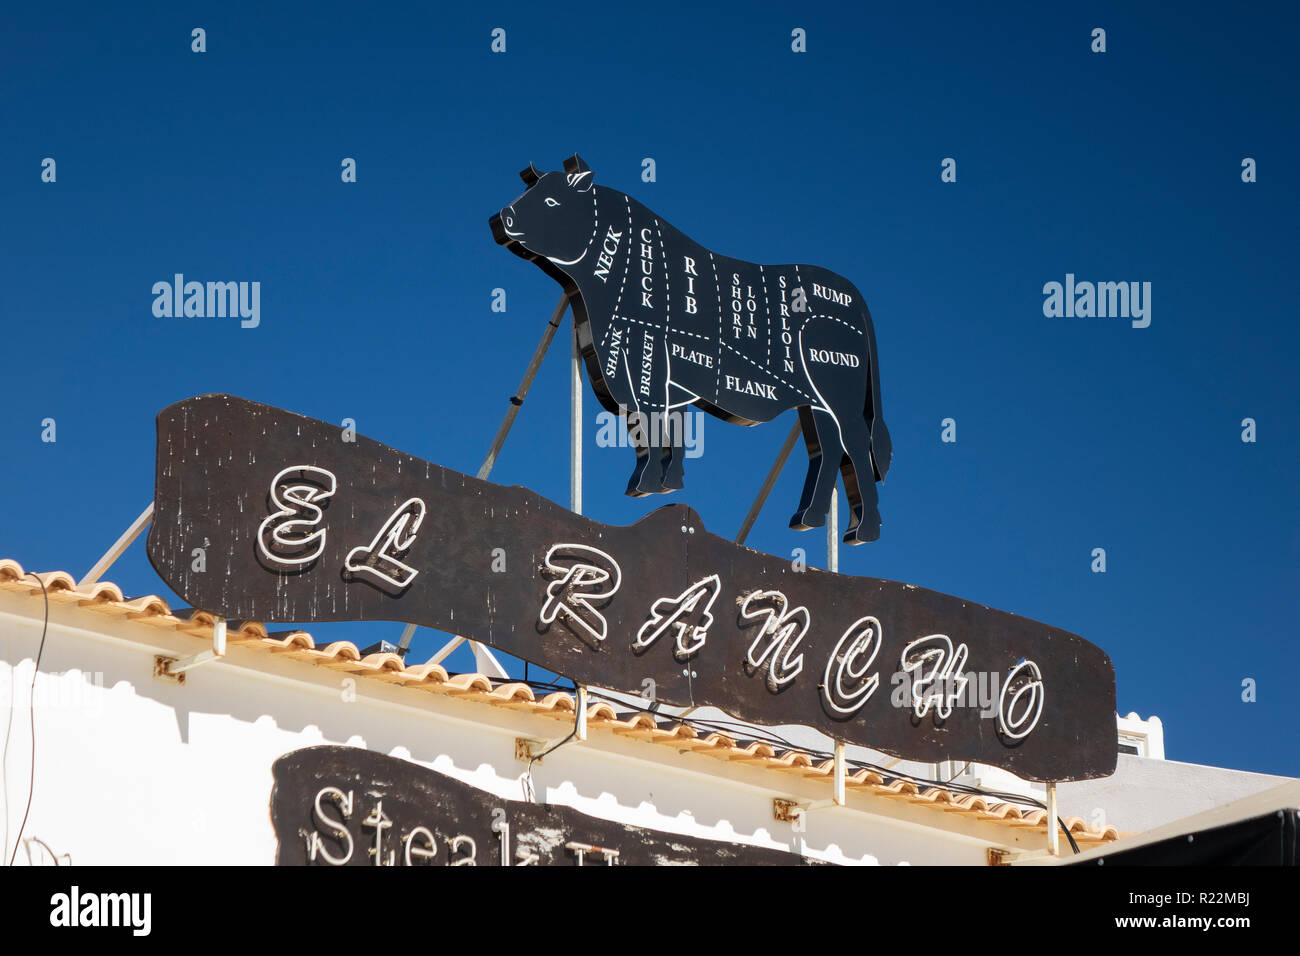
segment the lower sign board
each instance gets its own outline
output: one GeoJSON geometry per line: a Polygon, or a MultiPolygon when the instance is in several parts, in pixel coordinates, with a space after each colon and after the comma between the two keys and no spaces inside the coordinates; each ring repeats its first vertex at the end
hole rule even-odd
{"type": "Polygon", "coordinates": [[[1027,779],[1062,781],[1108,776],[1116,767],[1115,678],[1110,657],[1079,635],[910,584],[824,572],[746,548],[706,531],[698,514],[681,504],[660,508],[629,527],[615,527],[578,516],[524,488],[499,486],[419,459],[321,421],[225,395],[209,395],[178,402],[159,413],[154,520],[148,538],[149,559],[165,581],[194,606],[227,618],[274,623],[389,620],[429,626],[492,646],[578,682],[650,697],[669,706],[713,705],[746,722],[809,725],[835,738],[917,761],[970,760],[1005,768],[1027,779]]]}
{"type": "Polygon", "coordinates": [[[569,807],[507,800],[423,766],[359,748],[340,746],[318,746],[286,753],[273,764],[272,823],[278,842],[277,865],[779,865],[801,865],[814,862],[787,851],[667,833],[598,818],[569,807]]]}

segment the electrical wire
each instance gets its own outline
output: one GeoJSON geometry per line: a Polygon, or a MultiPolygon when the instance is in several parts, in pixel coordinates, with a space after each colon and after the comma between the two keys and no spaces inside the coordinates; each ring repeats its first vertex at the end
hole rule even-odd
{"type": "MultiPolygon", "coordinates": [[[[1029,795],[990,790],[952,781],[934,780],[883,767],[861,760],[845,760],[846,767],[855,772],[864,769],[878,774],[883,778],[907,782],[919,787],[945,789],[956,793],[986,797],[1009,803],[1028,806],[1047,811],[1047,804],[1029,795]]],[[[773,732],[738,721],[714,718],[672,717],[674,721],[693,728],[756,741],[824,760],[834,758],[834,754],[794,743],[773,732]]],[[[588,696],[632,710],[650,714],[656,718],[668,716],[657,712],[649,706],[641,706],[588,689],[588,696]]],[[[498,679],[500,683],[524,683],[532,689],[546,692],[569,691],[571,687],[547,681],[514,681],[508,679],[498,679]]],[[[576,719],[574,731],[556,746],[530,760],[525,784],[526,792],[531,791],[531,767],[533,762],[572,739],[577,733],[576,719]]],[[[1056,820],[1075,854],[1080,852],[1077,842],[1058,814],[1056,820]]]]}
{"type": "MultiPolygon", "coordinates": [[[[29,844],[39,844],[46,852],[50,858],[54,866],[60,866],[65,864],[60,862],[59,856],[55,854],[51,847],[44,841],[36,837],[29,837],[26,842],[29,844]]],[[[68,865],[71,865],[70,853],[68,856],[68,865]]],[[[30,845],[28,851],[30,859],[31,854],[30,845]]]]}
{"type": "MultiPolygon", "coordinates": [[[[48,631],[49,609],[48,592],[44,581],[33,572],[27,572],[40,584],[44,600],[44,617],[40,642],[35,662],[29,694],[29,720],[31,744],[29,786],[26,805],[13,850],[7,865],[12,867],[19,847],[22,842],[22,836],[27,822],[34,793],[34,785],[36,750],[36,741],[34,717],[34,707],[35,687],[48,631]]],[[[8,735],[7,733],[5,751],[7,756],[8,735]]],[[[11,701],[10,714],[11,718],[13,705],[11,701]]],[[[8,809],[6,804],[6,823],[8,809]]]]}
{"type": "Polygon", "coordinates": [[[573,730],[564,739],[541,753],[533,756],[529,760],[523,780],[523,790],[526,801],[530,803],[535,803],[535,792],[532,780],[532,770],[533,764],[556,750],[576,737],[582,716],[581,711],[575,706],[575,720],[573,730]]]}
{"type": "Polygon", "coordinates": [[[10,688],[7,719],[4,737],[4,745],[0,755],[0,814],[3,818],[3,839],[0,843],[0,862],[8,855],[9,812],[7,760],[16,696],[16,668],[9,668],[10,688]]]}
{"type": "MultiPolygon", "coordinates": [[[[951,781],[932,780],[881,767],[862,760],[846,760],[846,766],[855,771],[865,769],[886,778],[908,782],[919,787],[944,789],[965,794],[990,797],[1006,802],[1030,806],[1047,811],[1047,805],[1031,796],[984,789],[951,781]]],[[[796,744],[775,733],[737,721],[688,717],[672,717],[676,722],[698,729],[742,737],[822,759],[833,759],[833,753],[796,744]]],[[[13,866],[29,816],[34,790],[36,743],[34,712],[35,687],[48,632],[49,600],[45,582],[33,572],[28,572],[41,586],[44,606],[42,631],[29,691],[29,718],[31,749],[28,793],[22,821],[8,865],[13,866]]],[[[581,714],[575,710],[574,728],[565,738],[541,753],[530,758],[523,780],[524,795],[529,802],[535,802],[535,792],[532,781],[532,765],[572,740],[577,736],[581,714]]],[[[0,854],[8,844],[8,809],[6,768],[15,700],[11,695],[3,752],[0,758],[0,774],[4,781],[4,843],[0,845],[0,854]]],[[[643,707],[587,689],[589,696],[658,718],[665,716],[654,709],[658,702],[643,707]]],[[[523,681],[499,680],[503,682],[523,683],[532,689],[553,692],[572,691],[574,686],[548,681],[528,680],[526,675],[523,681]]],[[[1056,820],[1076,855],[1081,851],[1069,829],[1058,815],[1056,820]]]]}

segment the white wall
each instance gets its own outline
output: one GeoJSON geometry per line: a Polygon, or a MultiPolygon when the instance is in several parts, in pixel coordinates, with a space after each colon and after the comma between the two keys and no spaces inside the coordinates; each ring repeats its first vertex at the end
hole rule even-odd
{"type": "MultiPolygon", "coordinates": [[[[154,655],[185,656],[204,647],[194,637],[52,602],[49,632],[36,688],[36,778],[27,836],[41,838],[57,854],[69,853],[74,864],[270,864],[276,845],[269,818],[272,762],[287,751],[322,743],[349,743],[413,760],[510,799],[520,799],[523,764],[513,759],[516,736],[560,740],[572,727],[561,721],[355,678],[356,702],[344,702],[348,675],[232,645],[226,658],[189,672],[185,686],[152,677],[154,655]]],[[[588,742],[568,744],[533,769],[538,800],[564,803],[601,817],[667,830],[797,851],[801,837],[772,817],[773,797],[825,801],[831,785],[624,738],[593,728],[588,742]]],[[[808,855],[842,862],[985,865],[987,845],[1034,847],[1042,836],[890,799],[850,794],[849,807],[813,810],[802,838],[808,855]]],[[[13,848],[26,799],[30,751],[27,694],[41,627],[42,600],[0,591],[0,722],[17,683],[4,777],[8,846],[13,848]]]]}

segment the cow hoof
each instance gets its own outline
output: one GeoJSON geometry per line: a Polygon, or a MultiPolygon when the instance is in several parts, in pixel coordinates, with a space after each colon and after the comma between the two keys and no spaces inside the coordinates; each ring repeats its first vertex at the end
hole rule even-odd
{"type": "Polygon", "coordinates": [[[678,491],[684,487],[684,469],[679,462],[673,462],[668,464],[662,469],[660,487],[665,492],[678,491]]]}
{"type": "Polygon", "coordinates": [[[638,477],[634,475],[630,481],[625,494],[632,497],[641,497],[663,493],[667,490],[657,481],[645,475],[638,477]]]}
{"type": "Polygon", "coordinates": [[[855,546],[878,540],[880,533],[880,526],[878,524],[873,526],[859,525],[848,530],[842,540],[845,545],[855,546]]]}
{"type": "Polygon", "coordinates": [[[826,515],[816,516],[803,513],[797,513],[790,519],[789,526],[790,528],[797,531],[805,531],[824,526],[826,522],[826,515]]]}

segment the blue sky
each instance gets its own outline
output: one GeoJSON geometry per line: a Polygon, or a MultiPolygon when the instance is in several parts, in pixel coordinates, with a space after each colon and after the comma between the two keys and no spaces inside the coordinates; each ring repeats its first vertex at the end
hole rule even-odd
{"type": "MultiPolygon", "coordinates": [[[[0,552],[30,568],[84,571],[152,498],[155,412],[183,397],[221,390],[331,421],[354,418],[363,434],[447,466],[474,473],[558,296],[554,282],[492,242],[486,219],[520,192],[519,168],[553,169],[577,150],[600,182],[629,192],[704,245],[751,261],[816,263],[850,278],[866,296],[874,317],[894,465],[881,491],[882,539],[841,553],[841,571],[918,583],[1081,633],[1115,660],[1120,709],[1163,718],[1170,758],[1293,775],[1300,773],[1295,600],[1298,568],[1295,268],[1296,12],[1182,4],[1174,14],[1100,3],[1060,10],[1022,3],[994,15],[929,6],[742,5],[731,12],[676,6],[478,4],[466,8],[162,4],[16,6],[0,39],[0,286],[3,290],[0,552]],[[179,271],[194,279],[260,281],[262,323],[153,317],[151,286],[179,271]],[[1082,280],[1151,282],[1153,322],[1043,316],[1043,285],[1070,273],[1082,280]],[[340,182],[342,158],[357,159],[357,183],[340,182]],[[1092,28],[1107,29],[1107,52],[1090,53],[1092,28]],[[940,442],[940,421],[955,418],[958,442],[940,442]],[[191,53],[192,28],[207,30],[207,53],[191,53]],[[1242,183],[1242,158],[1257,160],[1258,182],[1242,183]],[[957,182],[939,181],[944,157],[957,160],[957,182]],[[790,51],[793,28],[807,30],[807,53],[790,51]],[[506,29],[506,53],[489,51],[494,27],[506,29]],[[1106,548],[1106,574],[1089,570],[1095,547],[1106,548]],[[57,420],[57,442],[41,442],[42,419],[57,420]],[[507,289],[507,312],[490,311],[495,287],[507,289]],[[640,182],[644,157],[656,160],[657,182],[640,182]],[[1241,442],[1244,417],[1257,420],[1257,442],[1241,442]],[[41,182],[43,158],[56,159],[57,182],[41,182]],[[1241,701],[1245,678],[1257,681],[1257,702],[1241,701]]],[[[623,497],[632,453],[595,447],[595,400],[587,391],[586,513],[624,525],[672,499],[691,503],[716,533],[734,534],[793,417],[748,430],[707,420],[703,459],[687,461],[686,491],[659,500],[623,497]]],[[[567,502],[567,355],[559,348],[546,361],[492,478],[567,502]]],[[[787,530],[805,468],[797,449],[748,543],[778,555],[800,546],[822,563],[825,535],[787,530]]],[[[108,575],[130,593],[169,593],[148,564],[141,540],[108,575]]],[[[313,626],[328,637],[397,637],[399,624],[313,626]]],[[[432,652],[438,636],[422,630],[414,656],[432,652]]]]}

